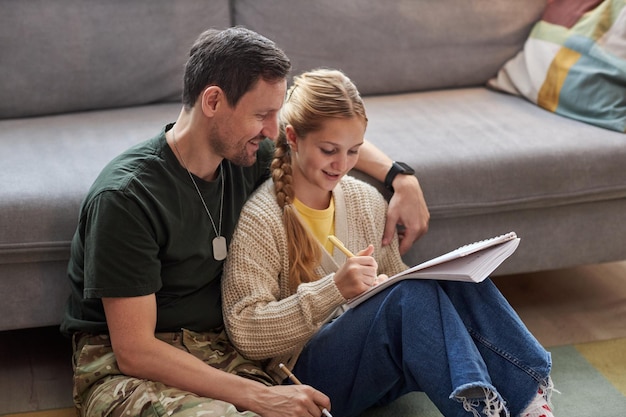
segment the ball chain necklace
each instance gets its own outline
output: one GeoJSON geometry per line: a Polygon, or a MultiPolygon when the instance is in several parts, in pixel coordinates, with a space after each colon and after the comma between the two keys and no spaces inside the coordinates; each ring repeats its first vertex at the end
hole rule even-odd
{"type": "Polygon", "coordinates": [[[215,260],[220,261],[224,260],[227,255],[227,245],[226,238],[221,235],[222,220],[224,196],[224,173],[220,162],[221,180],[221,193],[220,206],[219,229],[217,228],[208,208],[206,203],[192,174],[189,170],[177,146],[177,142],[173,127],[172,130],[172,137],[174,146],[183,166],[187,172],[198,194],[213,227],[216,237],[212,240],[213,256],[215,260]]]}

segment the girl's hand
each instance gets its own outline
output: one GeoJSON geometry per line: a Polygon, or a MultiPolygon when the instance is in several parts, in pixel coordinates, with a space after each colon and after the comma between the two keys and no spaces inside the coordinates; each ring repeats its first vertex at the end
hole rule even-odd
{"type": "Polygon", "coordinates": [[[345,299],[350,299],[362,293],[375,284],[379,278],[377,272],[378,264],[372,256],[374,249],[370,244],[367,248],[357,253],[354,257],[348,258],[346,262],[339,268],[334,277],[335,282],[340,292],[345,299]]]}

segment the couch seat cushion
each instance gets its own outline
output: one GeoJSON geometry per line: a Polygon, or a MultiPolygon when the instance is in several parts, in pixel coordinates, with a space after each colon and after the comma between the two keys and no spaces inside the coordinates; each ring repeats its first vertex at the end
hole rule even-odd
{"type": "Polygon", "coordinates": [[[416,169],[433,218],[455,217],[523,209],[565,205],[584,202],[622,198],[626,196],[626,135],[568,119],[537,107],[524,99],[480,88],[459,89],[365,98],[369,121],[366,136],[395,159],[406,162],[416,169]]]}

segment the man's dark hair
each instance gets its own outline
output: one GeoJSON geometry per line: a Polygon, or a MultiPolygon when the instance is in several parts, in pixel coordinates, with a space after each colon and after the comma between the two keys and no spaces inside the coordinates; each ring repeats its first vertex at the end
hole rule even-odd
{"type": "Polygon", "coordinates": [[[284,52],[276,46],[274,42],[253,31],[240,27],[233,27],[223,30],[209,29],[200,35],[190,50],[190,57],[185,67],[183,95],[183,105],[188,109],[192,107],[203,90],[210,85],[216,85],[224,91],[228,102],[230,106],[235,106],[243,95],[254,87],[255,83],[260,79],[270,82],[286,79],[291,67],[290,61],[284,52]]]}

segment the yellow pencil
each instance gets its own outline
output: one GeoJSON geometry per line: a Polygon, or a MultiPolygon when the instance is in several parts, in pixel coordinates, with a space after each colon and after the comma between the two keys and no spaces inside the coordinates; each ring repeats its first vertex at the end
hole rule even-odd
{"type": "MultiPolygon", "coordinates": [[[[282,363],[281,364],[280,362],[279,367],[287,376],[294,384],[298,385],[302,385],[302,384],[298,378],[282,363]]],[[[327,417],[333,417],[330,413],[326,408],[320,406],[320,410],[321,410],[323,415],[327,417]]]]}
{"type": "Polygon", "coordinates": [[[332,244],[338,248],[340,250],[349,258],[354,257],[354,254],[344,246],[342,242],[335,236],[333,235],[329,235],[328,238],[332,244]]]}

